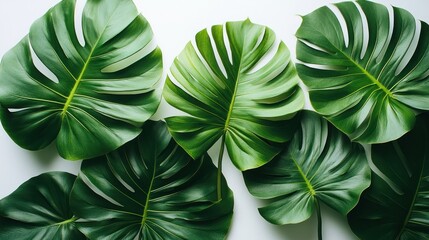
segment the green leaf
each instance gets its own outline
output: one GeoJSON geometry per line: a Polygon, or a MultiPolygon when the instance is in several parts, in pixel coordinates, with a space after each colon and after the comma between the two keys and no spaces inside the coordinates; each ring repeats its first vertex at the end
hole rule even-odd
{"type": "Polygon", "coordinates": [[[297,65],[298,73],[308,88],[311,102],[315,110],[326,118],[353,140],[365,143],[381,143],[391,141],[398,138],[411,130],[415,122],[415,111],[422,110],[429,110],[429,70],[429,25],[416,19],[407,11],[397,8],[392,8],[392,15],[389,15],[389,10],[386,6],[368,1],[336,3],[332,8],[337,10],[338,16],[329,7],[323,7],[303,17],[303,22],[296,34],[298,39],[297,48],[297,58],[301,63],[297,65]],[[344,22],[346,29],[342,29],[340,22],[344,22]],[[385,129],[395,129],[390,132],[385,129]]]}
{"type": "Polygon", "coordinates": [[[318,115],[312,112],[305,111],[302,115],[301,127],[295,134],[288,147],[270,163],[260,168],[244,172],[246,184],[251,194],[258,198],[272,200],[267,205],[259,209],[261,215],[268,221],[275,224],[288,224],[301,222],[309,218],[318,206],[319,201],[324,203],[344,215],[345,215],[356,205],[363,190],[370,185],[370,169],[366,160],[365,151],[360,145],[353,143],[343,134],[318,115]]]}
{"type": "Polygon", "coordinates": [[[76,227],[75,224],[76,218],[70,209],[69,204],[69,196],[76,176],[63,172],[52,172],[40,175],[31,179],[24,183],[15,191],[10,195],[0,200],[0,239],[18,239],[22,240],[45,239],[87,239],[76,227]]]}
{"type": "Polygon", "coordinates": [[[281,144],[291,138],[294,124],[289,121],[304,104],[303,93],[297,84],[299,80],[294,66],[290,59],[289,51],[283,41],[276,45],[276,37],[273,31],[266,27],[254,24],[247,20],[238,22],[228,22],[224,25],[216,25],[212,27],[211,31],[203,30],[196,35],[194,46],[190,41],[171,66],[171,75],[167,79],[163,94],[167,102],[174,107],[185,112],[191,116],[174,116],[166,119],[169,130],[174,138],[192,157],[196,158],[202,155],[220,138],[224,136],[227,149],[232,162],[241,170],[251,169],[262,165],[270,161],[281,149],[281,144]],[[268,57],[271,52],[274,56],[268,57]]]}
{"type": "Polygon", "coordinates": [[[73,189],[71,197],[72,208],[81,219],[78,228],[91,239],[173,239],[224,239],[230,226],[233,208],[233,198],[231,190],[227,187],[225,179],[222,179],[223,199],[217,203],[216,185],[217,171],[207,154],[200,158],[194,160],[176,144],[169,134],[164,122],[148,122],[144,125],[143,132],[138,138],[106,156],[84,162],[73,189]]]}
{"type": "Polygon", "coordinates": [[[160,99],[160,92],[153,89],[162,75],[162,59],[160,50],[152,46],[153,34],[148,22],[138,12],[132,0],[112,0],[106,1],[88,0],[83,11],[82,24],[85,46],[81,46],[75,32],[75,0],[63,0],[32,25],[29,35],[25,37],[13,48],[5,54],[0,65],[0,115],[3,126],[12,139],[23,148],[37,150],[45,147],[55,140],[60,155],[64,158],[72,160],[90,158],[110,152],[139,135],[142,125],[157,109],[160,99]],[[54,77],[48,78],[35,67],[36,57],[57,77],[58,83],[54,77]]]}
{"type": "Polygon", "coordinates": [[[356,208],[349,215],[349,223],[354,233],[362,239],[373,239],[388,240],[392,239],[403,240],[412,240],[429,239],[429,142],[428,115],[418,117],[415,129],[398,140],[393,142],[372,146],[372,160],[375,166],[382,174],[373,173],[371,186],[364,192],[360,201],[356,208]]]}

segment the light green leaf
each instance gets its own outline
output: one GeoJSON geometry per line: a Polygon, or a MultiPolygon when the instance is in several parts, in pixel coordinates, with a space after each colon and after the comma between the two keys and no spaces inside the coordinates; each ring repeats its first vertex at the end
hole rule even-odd
{"type": "Polygon", "coordinates": [[[40,175],[29,180],[21,185],[18,189],[8,196],[0,200],[0,239],[16,239],[23,240],[46,239],[87,239],[76,227],[75,224],[76,218],[70,209],[69,204],[69,196],[76,176],[63,172],[52,172],[40,175]]]}
{"type": "Polygon", "coordinates": [[[351,1],[336,4],[331,8],[323,7],[303,17],[303,21],[296,34],[298,39],[297,48],[297,58],[301,63],[296,65],[299,75],[308,87],[311,102],[316,111],[325,117],[353,140],[365,143],[379,143],[391,141],[398,138],[411,130],[415,122],[415,111],[422,110],[429,110],[429,38],[429,25],[416,19],[407,11],[393,7],[391,16],[386,6],[368,1],[351,1]],[[345,29],[340,25],[343,21],[345,29]]]}
{"type": "Polygon", "coordinates": [[[73,189],[71,197],[72,210],[81,218],[78,228],[91,239],[139,239],[150,240],[158,239],[162,240],[193,239],[224,239],[230,226],[233,208],[233,194],[222,177],[223,198],[217,202],[217,190],[216,185],[217,171],[207,154],[194,160],[176,144],[169,134],[164,122],[148,122],[144,125],[142,134],[136,139],[104,157],[90,160],[84,162],[73,189]]]}
{"type": "Polygon", "coordinates": [[[360,145],[353,143],[343,134],[325,120],[314,113],[305,111],[302,115],[301,126],[297,131],[288,146],[282,153],[269,163],[260,168],[244,172],[246,184],[251,194],[260,199],[270,199],[269,203],[258,211],[268,221],[275,224],[288,224],[301,222],[309,218],[315,210],[320,211],[318,202],[322,202],[344,215],[345,215],[356,205],[363,190],[370,185],[370,169],[367,162],[364,150],[360,145]]]}
{"type": "Polygon", "coordinates": [[[160,99],[160,92],[153,90],[162,74],[162,62],[160,50],[153,46],[153,33],[147,21],[138,12],[132,0],[112,0],[106,1],[88,0],[82,13],[82,24],[85,46],[81,46],[74,30],[79,27],[74,25],[75,0],[63,0],[32,25],[29,35],[25,37],[13,48],[5,54],[0,65],[0,115],[3,126],[12,139],[23,148],[34,150],[43,148],[55,140],[60,156],[71,160],[95,157],[113,150],[136,137],[141,131],[141,126],[157,109],[160,99]],[[58,80],[53,77],[49,78],[40,72],[35,65],[35,55],[58,80]]]}
{"type": "Polygon", "coordinates": [[[169,104],[185,112],[191,116],[174,116],[166,119],[168,127],[175,140],[194,158],[201,156],[219,139],[223,136],[230,157],[234,164],[241,170],[251,169],[262,165],[270,161],[281,150],[281,144],[287,141],[291,137],[294,125],[290,120],[304,105],[303,93],[297,84],[299,80],[296,74],[295,68],[290,59],[289,51],[283,42],[276,44],[276,37],[273,31],[266,27],[252,23],[247,20],[238,22],[228,22],[224,25],[214,25],[210,31],[204,29],[196,35],[195,46],[190,42],[175,60],[171,68],[171,74],[167,79],[163,94],[169,104]],[[275,56],[269,57],[270,52],[275,56]]]}
{"type": "Polygon", "coordinates": [[[349,215],[349,222],[352,229],[355,234],[362,239],[370,239],[388,240],[392,239],[401,240],[412,240],[429,239],[429,132],[428,125],[429,119],[428,115],[423,115],[418,117],[415,129],[398,140],[393,142],[372,146],[372,160],[377,168],[384,176],[373,173],[371,186],[363,193],[362,198],[357,206],[349,215]]]}

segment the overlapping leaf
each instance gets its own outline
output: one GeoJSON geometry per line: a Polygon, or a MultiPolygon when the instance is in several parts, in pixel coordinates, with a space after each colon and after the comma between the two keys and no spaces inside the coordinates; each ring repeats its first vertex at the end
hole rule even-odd
{"type": "Polygon", "coordinates": [[[354,140],[366,143],[376,143],[387,142],[398,138],[413,128],[415,121],[415,110],[429,110],[429,26],[425,23],[417,20],[407,11],[397,8],[391,8],[368,1],[336,3],[332,8],[323,7],[303,17],[303,22],[296,34],[298,39],[297,48],[297,57],[301,64],[297,64],[297,69],[300,76],[309,89],[311,102],[316,111],[324,116],[336,126],[354,140]],[[345,29],[340,25],[343,21],[345,29]]]}
{"type": "Polygon", "coordinates": [[[275,224],[286,224],[302,222],[311,216],[320,201],[341,213],[345,215],[356,205],[363,190],[369,186],[370,180],[370,171],[363,148],[357,144],[353,143],[343,134],[316,114],[311,112],[304,112],[302,116],[301,127],[295,134],[289,145],[282,153],[269,163],[260,168],[244,172],[246,184],[251,194],[258,198],[271,200],[268,205],[260,208],[260,214],[268,221],[275,224]]]}
{"type": "Polygon", "coordinates": [[[189,42],[171,66],[171,74],[166,83],[163,94],[169,104],[185,112],[191,116],[174,116],[166,119],[168,127],[175,140],[194,158],[201,156],[220,138],[224,136],[226,146],[233,163],[241,170],[251,169],[265,164],[278,154],[281,148],[280,143],[286,142],[292,135],[293,124],[289,121],[304,104],[303,94],[298,85],[298,78],[293,64],[290,60],[289,52],[283,41],[276,45],[276,38],[274,32],[269,28],[254,24],[248,20],[239,22],[228,22],[224,25],[214,25],[210,31],[204,30],[198,33],[195,40],[196,46],[189,42]],[[270,53],[274,53],[274,57],[269,57],[270,53]]]}
{"type": "Polygon", "coordinates": [[[18,239],[22,240],[47,239],[87,239],[76,227],[75,222],[76,219],[69,206],[69,196],[76,176],[63,172],[50,172],[33,178],[24,183],[14,192],[0,201],[0,239],[18,239]]]}
{"type": "Polygon", "coordinates": [[[403,137],[396,141],[384,144],[372,146],[372,160],[380,172],[385,176],[381,177],[374,172],[371,187],[363,193],[362,198],[358,205],[349,215],[349,222],[354,233],[362,239],[371,239],[388,240],[392,239],[403,240],[412,240],[429,239],[429,131],[428,126],[429,116],[419,116],[415,129],[403,137]]]}
{"type": "Polygon", "coordinates": [[[217,190],[216,185],[217,171],[207,154],[194,160],[172,140],[164,123],[160,122],[147,122],[144,126],[142,134],[136,139],[106,156],[84,162],[73,189],[71,198],[72,208],[80,218],[79,229],[91,239],[142,239],[146,240],[159,239],[167,240],[188,239],[224,239],[230,226],[233,208],[233,199],[231,190],[227,187],[226,182],[222,178],[222,199],[217,202],[217,190]]]}
{"type": "Polygon", "coordinates": [[[34,150],[41,149],[56,140],[58,150],[61,156],[67,159],[84,159],[104,154],[135,138],[141,131],[141,124],[150,117],[158,107],[161,94],[153,89],[162,74],[161,50],[152,46],[153,34],[148,22],[139,14],[132,0],[111,0],[107,1],[87,0],[82,16],[82,29],[85,43],[83,47],[79,42],[75,29],[81,26],[75,26],[75,0],[63,0],[33,24],[28,35],[4,56],[0,65],[0,89],[1,119],[4,128],[15,142],[26,149],[34,150]],[[48,77],[41,73],[35,65],[35,55],[56,77],[48,77]]]}

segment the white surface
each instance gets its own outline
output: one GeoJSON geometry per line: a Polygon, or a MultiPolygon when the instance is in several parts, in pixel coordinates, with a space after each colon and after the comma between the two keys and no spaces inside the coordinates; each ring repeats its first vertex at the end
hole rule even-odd
{"type": "MultiPolygon", "coordinates": [[[[305,15],[319,7],[335,1],[311,0],[290,1],[269,0],[142,0],[135,1],[151,25],[158,43],[163,53],[166,70],[188,41],[192,39],[198,31],[204,28],[230,21],[250,18],[252,22],[269,26],[284,41],[295,57],[295,39],[294,34],[301,21],[299,15],[305,15]]],[[[275,226],[265,222],[259,215],[256,208],[262,204],[249,194],[243,182],[241,173],[233,167],[227,155],[224,155],[224,173],[231,188],[234,192],[235,204],[233,223],[228,240],[285,240],[299,239],[310,240],[317,238],[316,232],[317,224],[314,216],[309,220],[301,224],[285,226],[275,226]]],[[[30,152],[17,146],[0,126],[0,199],[8,195],[26,180],[41,173],[54,170],[71,172],[77,174],[81,162],[71,162],[61,159],[58,155],[53,145],[43,150],[35,152],[30,152]]],[[[32,22],[41,16],[60,0],[45,0],[41,1],[27,0],[15,0],[11,1],[1,0],[0,5],[0,57],[26,35],[32,22]]],[[[351,240],[356,239],[347,224],[346,218],[326,207],[322,206],[324,238],[332,240],[351,240]]],[[[429,4],[426,0],[396,0],[394,1],[378,1],[407,9],[419,19],[429,22],[429,15],[427,11],[429,4]]],[[[161,118],[175,114],[164,101],[155,117],[161,118]]],[[[209,152],[213,159],[217,159],[219,144],[216,144],[209,152]]]]}

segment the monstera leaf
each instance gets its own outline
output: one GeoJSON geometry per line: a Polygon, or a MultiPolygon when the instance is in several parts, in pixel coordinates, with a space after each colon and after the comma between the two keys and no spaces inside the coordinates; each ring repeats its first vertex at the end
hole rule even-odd
{"type": "Polygon", "coordinates": [[[365,143],[378,143],[387,142],[398,138],[411,130],[415,122],[415,111],[422,110],[429,110],[429,37],[429,26],[425,23],[417,20],[407,11],[397,8],[390,9],[386,6],[366,1],[337,3],[331,8],[323,7],[303,17],[303,22],[296,34],[298,39],[297,48],[297,57],[301,64],[297,64],[298,73],[308,87],[311,102],[316,111],[324,116],[353,140],[365,143]],[[340,25],[344,22],[344,29],[340,25]]]}
{"type": "MultiPolygon", "coordinates": [[[[363,148],[359,145],[351,142],[348,138],[316,114],[311,112],[304,112],[301,121],[301,127],[295,134],[293,139],[285,150],[271,162],[260,168],[244,172],[246,184],[251,194],[260,199],[271,199],[270,203],[259,210],[261,215],[270,222],[276,224],[288,224],[301,222],[309,218],[316,209],[321,225],[319,202],[322,202],[341,213],[345,215],[356,205],[363,190],[370,185],[370,171],[363,148]]],[[[321,230],[319,226],[319,239],[321,239],[321,230]]]]}
{"type": "Polygon", "coordinates": [[[19,239],[23,240],[44,239],[87,239],[76,227],[75,224],[76,218],[69,207],[69,196],[76,176],[63,172],[52,172],[40,175],[29,180],[23,184],[13,193],[0,201],[0,239],[19,239]]]}
{"type": "Polygon", "coordinates": [[[373,174],[371,187],[364,192],[361,200],[357,206],[349,215],[349,222],[354,233],[362,239],[373,239],[388,240],[392,239],[403,240],[412,240],[429,239],[429,133],[428,124],[429,118],[427,115],[418,118],[416,126],[414,130],[403,137],[396,141],[384,144],[372,146],[372,159],[375,165],[382,173],[381,177],[375,173],[373,174]]]}
{"type": "Polygon", "coordinates": [[[139,135],[142,123],[150,117],[158,107],[160,95],[153,89],[162,74],[162,63],[160,50],[151,46],[153,35],[148,23],[138,12],[132,0],[111,0],[107,1],[87,0],[82,16],[82,29],[85,42],[83,47],[79,42],[75,29],[81,27],[74,24],[75,0],[63,0],[33,24],[28,35],[4,56],[0,65],[0,113],[3,126],[14,141],[23,148],[34,150],[41,149],[55,140],[60,156],[70,160],[94,157],[113,150],[139,135]],[[49,78],[36,68],[35,55],[53,75],[49,78]]]}
{"type": "Polygon", "coordinates": [[[299,80],[293,64],[290,60],[289,52],[283,41],[276,45],[276,38],[274,32],[266,27],[254,24],[247,20],[239,22],[228,22],[224,25],[216,25],[212,27],[211,31],[203,30],[196,35],[196,46],[190,42],[175,60],[171,68],[171,74],[167,79],[163,94],[168,103],[190,115],[170,117],[166,119],[168,127],[175,140],[194,158],[201,156],[219,139],[223,138],[222,147],[225,143],[229,154],[234,164],[241,170],[251,169],[265,164],[281,151],[280,143],[286,142],[291,137],[293,128],[287,120],[291,119],[303,106],[304,102],[303,93],[297,84],[299,80]]]}
{"type": "Polygon", "coordinates": [[[146,240],[157,239],[224,239],[231,223],[233,207],[233,198],[231,190],[227,186],[223,178],[223,199],[217,202],[216,184],[217,172],[208,154],[194,160],[172,140],[164,123],[148,121],[144,126],[142,134],[136,139],[104,157],[84,162],[73,189],[71,197],[72,208],[81,219],[78,228],[91,239],[142,239],[146,240]]]}

